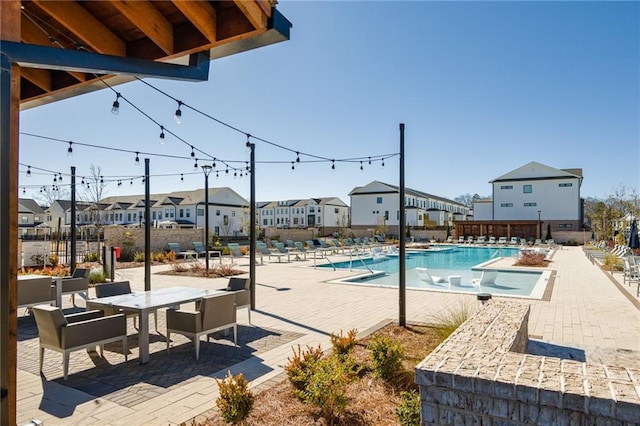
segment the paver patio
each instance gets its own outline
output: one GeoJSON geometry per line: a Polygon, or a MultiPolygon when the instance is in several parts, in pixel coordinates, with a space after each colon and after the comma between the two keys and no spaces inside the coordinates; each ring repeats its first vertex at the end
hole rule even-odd
{"type": "MultiPolygon", "coordinates": [[[[232,373],[242,372],[255,389],[266,388],[279,378],[294,345],[320,345],[329,348],[329,333],[355,328],[361,332],[398,317],[398,289],[333,284],[328,281],[356,274],[345,270],[312,269],[313,260],[287,263],[268,263],[257,267],[256,310],[252,312],[252,326],[247,323],[246,310],[238,311],[239,330],[237,347],[224,336],[201,345],[200,360],[196,363],[192,343],[183,336],[175,335],[169,354],[165,349],[164,310],[159,311],[159,334],[155,332],[151,320],[150,363],[139,365],[136,331],[129,320],[129,361],[125,363],[121,346],[114,344],[105,346],[105,358],[82,351],[71,353],[69,381],[62,381],[61,354],[46,351],[43,377],[38,374],[37,332],[33,320],[27,316],[19,317],[18,356],[18,423],[23,423],[33,418],[43,420],[46,425],[119,425],[178,424],[202,415],[215,407],[217,388],[214,378],[224,376],[229,369],[232,373]]],[[[561,346],[579,346],[591,361],[634,363],[640,367],[640,335],[640,310],[610,278],[608,274],[591,264],[580,247],[566,247],[555,252],[551,266],[556,272],[550,301],[520,299],[531,306],[529,336],[561,346]]],[[[477,305],[474,295],[407,290],[407,318],[409,322],[427,322],[438,312],[459,306],[460,301],[477,305]]],[[[151,288],[177,286],[219,288],[226,286],[226,279],[207,279],[154,274],[167,266],[152,267],[151,288]]],[[[135,291],[144,287],[144,268],[117,270],[118,279],[130,280],[135,291]]],[[[248,271],[248,259],[241,259],[238,268],[248,271]]],[[[511,266],[513,259],[503,259],[499,266],[511,266]]],[[[621,274],[613,275],[622,283],[621,274]]],[[[65,297],[65,307],[72,305],[65,297]]]]}

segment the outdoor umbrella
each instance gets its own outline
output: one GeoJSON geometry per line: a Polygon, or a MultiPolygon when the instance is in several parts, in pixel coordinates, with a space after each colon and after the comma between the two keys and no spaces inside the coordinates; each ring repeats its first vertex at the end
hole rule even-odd
{"type": "Polygon", "coordinates": [[[628,242],[628,247],[633,250],[637,250],[640,246],[640,240],[638,234],[638,226],[635,217],[632,221],[630,228],[630,234],[628,242]]]}

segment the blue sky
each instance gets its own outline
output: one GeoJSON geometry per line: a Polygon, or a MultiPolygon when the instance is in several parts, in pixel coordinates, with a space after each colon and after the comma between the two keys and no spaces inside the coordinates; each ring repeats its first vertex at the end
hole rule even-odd
{"type": "MultiPolygon", "coordinates": [[[[399,151],[399,123],[405,123],[406,186],[451,199],[463,194],[491,195],[491,180],[533,160],[558,168],[583,168],[582,196],[604,198],[622,185],[638,192],[640,176],[640,2],[280,2],[277,8],[294,24],[289,41],[213,61],[208,83],[192,83],[152,80],[148,82],[188,104],[249,134],[300,152],[336,159],[394,154],[399,151]]],[[[21,112],[21,132],[119,149],[189,157],[191,148],[167,134],[164,145],[159,143],[159,127],[121,100],[120,114],[109,113],[115,95],[108,89],[21,112]]],[[[367,164],[338,162],[332,172],[330,162],[310,163],[313,158],[301,154],[302,163],[292,172],[296,154],[255,140],[256,148],[257,200],[268,200],[337,196],[349,203],[348,192],[375,179],[397,185],[399,180],[398,156],[367,164]]],[[[138,82],[115,87],[124,97],[193,146],[238,168],[250,159],[245,144],[247,137],[183,107],[183,122],[177,126],[172,119],[177,103],[138,82]]],[[[73,158],[66,157],[68,145],[22,135],[19,162],[65,175],[75,165],[78,176],[89,176],[89,165],[99,166],[109,185],[104,189],[107,196],[144,193],[140,178],[131,186],[129,178],[142,175],[144,168],[134,164],[135,154],[75,146],[73,158]]],[[[150,157],[152,193],[203,188],[202,171],[193,172],[194,161],[150,157]]],[[[36,196],[39,186],[53,184],[53,173],[20,175],[20,197],[36,196]]],[[[235,178],[220,171],[220,177],[210,176],[210,186],[229,186],[248,199],[249,178],[235,178]]]]}

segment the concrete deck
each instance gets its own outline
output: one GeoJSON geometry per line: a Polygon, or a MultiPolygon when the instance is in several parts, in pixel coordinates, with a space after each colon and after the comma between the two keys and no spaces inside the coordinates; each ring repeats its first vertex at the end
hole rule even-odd
{"type": "MultiPolygon", "coordinates": [[[[281,379],[283,368],[295,345],[320,345],[330,348],[329,333],[355,328],[360,332],[377,327],[381,322],[398,319],[398,289],[392,289],[327,283],[356,273],[312,268],[313,260],[287,263],[270,263],[257,267],[256,310],[251,313],[252,325],[247,324],[246,310],[238,311],[239,331],[238,348],[224,336],[201,345],[200,360],[196,363],[192,343],[182,336],[172,336],[172,350],[166,353],[164,311],[159,312],[159,333],[154,332],[154,321],[150,318],[150,363],[139,365],[136,330],[129,319],[129,361],[125,363],[120,344],[106,345],[104,358],[80,350],[71,355],[69,381],[62,380],[61,355],[47,350],[43,376],[38,373],[38,340],[34,321],[28,316],[19,316],[18,357],[18,424],[34,419],[43,420],[46,425],[121,425],[178,424],[206,414],[215,407],[217,388],[214,378],[224,376],[229,369],[232,373],[242,372],[250,381],[253,389],[262,389],[281,379]]],[[[532,306],[528,332],[532,338],[561,347],[578,347],[593,362],[624,362],[639,367],[640,335],[640,303],[633,304],[635,287],[629,291],[622,287],[622,273],[611,275],[590,263],[580,247],[566,247],[555,252],[551,266],[556,272],[550,301],[519,299],[532,306]]],[[[437,312],[456,307],[461,303],[478,304],[474,295],[407,290],[407,321],[427,323],[437,312]]],[[[179,286],[218,288],[226,286],[226,279],[202,279],[155,274],[167,266],[152,267],[152,288],[179,286]]],[[[130,280],[134,290],[144,290],[143,268],[116,271],[119,279],[130,280]]],[[[239,269],[248,271],[248,259],[236,260],[239,269]]],[[[65,310],[72,311],[69,297],[64,298],[65,310]]],[[[505,259],[501,265],[509,266],[513,260],[505,259]]]]}

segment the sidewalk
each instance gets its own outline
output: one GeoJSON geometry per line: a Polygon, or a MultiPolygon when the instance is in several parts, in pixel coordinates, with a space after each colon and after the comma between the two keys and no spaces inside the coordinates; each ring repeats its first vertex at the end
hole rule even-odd
{"type": "MultiPolygon", "coordinates": [[[[243,372],[255,390],[266,387],[280,379],[293,345],[321,345],[324,349],[330,347],[329,334],[354,328],[361,332],[398,317],[398,289],[327,283],[355,273],[312,268],[313,260],[304,262],[268,263],[256,268],[256,310],[251,314],[252,325],[248,325],[245,310],[239,310],[238,348],[224,338],[201,344],[200,361],[195,361],[192,342],[181,336],[172,337],[172,350],[166,353],[164,311],[159,312],[159,334],[155,334],[151,320],[150,363],[138,365],[137,336],[129,320],[129,361],[125,363],[119,345],[106,345],[104,359],[81,350],[71,355],[69,381],[62,381],[61,355],[46,351],[44,377],[38,375],[37,330],[29,317],[19,317],[18,358],[18,424],[33,418],[43,420],[46,425],[115,425],[176,424],[189,421],[214,408],[217,388],[214,378],[224,376],[228,369],[233,373],[243,372]]],[[[627,350],[640,351],[640,313],[603,271],[590,263],[579,247],[568,247],[556,252],[550,267],[557,270],[550,301],[521,299],[531,306],[530,337],[557,344],[582,347],[587,355],[606,361],[626,356],[640,364],[640,356],[627,350]]],[[[474,295],[407,290],[407,321],[412,322],[428,322],[433,315],[464,303],[478,304],[474,295]]],[[[225,286],[226,279],[200,279],[155,274],[167,266],[152,267],[152,288],[177,286],[219,288],[225,286]]],[[[135,291],[144,288],[144,269],[117,270],[118,279],[130,280],[135,291]]],[[[248,260],[242,258],[237,268],[248,271],[248,260]]],[[[71,302],[65,297],[65,308],[71,302]]]]}

